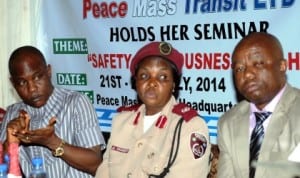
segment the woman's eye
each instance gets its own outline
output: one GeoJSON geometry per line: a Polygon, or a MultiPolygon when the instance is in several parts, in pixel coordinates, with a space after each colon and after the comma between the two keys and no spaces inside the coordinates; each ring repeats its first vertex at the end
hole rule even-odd
{"type": "Polygon", "coordinates": [[[161,80],[166,80],[167,78],[167,76],[165,75],[160,75],[159,78],[161,80]]]}
{"type": "Polygon", "coordinates": [[[148,75],[144,73],[143,73],[139,75],[138,78],[139,79],[140,79],[144,80],[148,78],[148,75]]]}

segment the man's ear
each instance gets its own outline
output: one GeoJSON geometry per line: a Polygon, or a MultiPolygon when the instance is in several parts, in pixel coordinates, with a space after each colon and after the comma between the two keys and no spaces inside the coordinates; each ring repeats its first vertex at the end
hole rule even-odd
{"type": "Polygon", "coordinates": [[[280,67],[280,71],[285,72],[287,69],[287,62],[284,58],[282,61],[281,59],[280,67]]]}
{"type": "Polygon", "coordinates": [[[49,63],[47,66],[47,75],[51,78],[52,71],[51,66],[49,63]]]}

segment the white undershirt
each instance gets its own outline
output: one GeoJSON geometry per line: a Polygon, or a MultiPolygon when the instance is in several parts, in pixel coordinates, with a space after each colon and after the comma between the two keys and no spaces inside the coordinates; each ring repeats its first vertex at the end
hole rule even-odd
{"type": "Polygon", "coordinates": [[[145,115],[144,118],[144,133],[148,130],[159,117],[161,113],[162,112],[159,112],[153,115],[145,115]]]}

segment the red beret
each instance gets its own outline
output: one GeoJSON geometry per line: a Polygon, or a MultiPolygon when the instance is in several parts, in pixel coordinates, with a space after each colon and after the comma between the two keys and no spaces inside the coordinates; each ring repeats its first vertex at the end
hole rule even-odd
{"type": "Polygon", "coordinates": [[[138,63],[143,59],[150,56],[159,56],[163,57],[167,59],[175,64],[178,70],[178,73],[181,74],[182,72],[183,60],[183,55],[174,48],[169,43],[165,42],[152,42],[148,44],[147,44],[140,49],[139,50],[135,55],[132,60],[130,66],[131,75],[134,76],[135,74],[135,68],[138,63]]]}

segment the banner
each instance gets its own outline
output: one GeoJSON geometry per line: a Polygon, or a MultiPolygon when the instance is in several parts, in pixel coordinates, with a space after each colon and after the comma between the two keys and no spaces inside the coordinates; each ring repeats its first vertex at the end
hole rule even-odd
{"type": "Polygon", "coordinates": [[[181,80],[179,101],[186,103],[198,111],[208,124],[212,143],[216,143],[217,131],[217,121],[221,115],[235,105],[238,101],[232,77],[231,64],[231,54],[235,45],[244,36],[252,32],[259,31],[269,32],[277,36],[283,45],[285,57],[288,63],[288,80],[294,87],[300,87],[299,77],[300,59],[299,31],[300,27],[300,2],[295,0],[255,0],[251,1],[241,0],[129,0],[125,1],[75,0],[53,0],[49,1],[42,1],[41,15],[41,24],[38,35],[38,46],[44,53],[47,60],[52,66],[54,85],[79,91],[87,95],[94,105],[97,112],[101,129],[105,132],[110,132],[112,119],[116,113],[116,109],[121,106],[137,103],[135,90],[131,90],[129,65],[136,51],[144,45],[152,41],[168,41],[184,55],[183,76],[181,80]]]}

